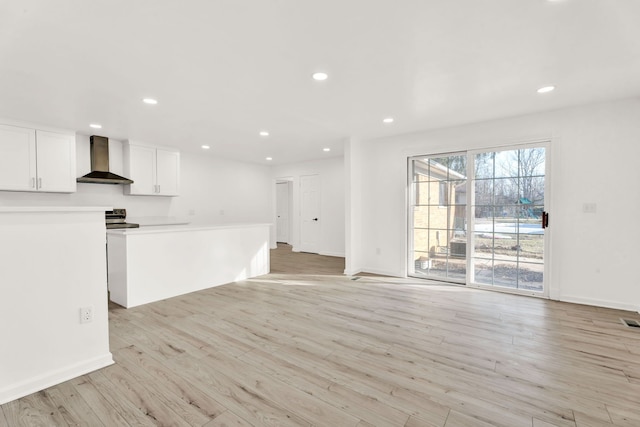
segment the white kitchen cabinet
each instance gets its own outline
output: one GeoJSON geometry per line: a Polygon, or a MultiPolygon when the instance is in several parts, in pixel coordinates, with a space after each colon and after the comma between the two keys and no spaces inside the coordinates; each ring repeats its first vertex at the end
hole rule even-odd
{"type": "Polygon", "coordinates": [[[129,142],[124,148],[124,164],[126,175],[135,182],[125,187],[125,193],[131,195],[177,196],[179,192],[180,170],[180,153],[176,150],[129,142]]]}
{"type": "Polygon", "coordinates": [[[0,190],[16,191],[41,192],[76,192],[76,169],[75,136],[71,134],[56,133],[16,126],[0,125],[0,190]]]}
{"type": "Polygon", "coordinates": [[[108,283],[111,301],[128,308],[208,288],[267,274],[270,270],[269,245],[269,224],[230,224],[214,226],[174,226],[133,228],[107,231],[108,283]]]}
{"type": "Polygon", "coordinates": [[[77,187],[76,182],[76,147],[74,135],[62,134],[37,130],[36,135],[37,167],[37,187],[38,191],[52,192],[75,192],[77,187]]]}
{"type": "Polygon", "coordinates": [[[179,193],[180,152],[162,149],[158,148],[156,152],[156,179],[159,194],[164,195],[172,195],[177,196],[179,193]]]}

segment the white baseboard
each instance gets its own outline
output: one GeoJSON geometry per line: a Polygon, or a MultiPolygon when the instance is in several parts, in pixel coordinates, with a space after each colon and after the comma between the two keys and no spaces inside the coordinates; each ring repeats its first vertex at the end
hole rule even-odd
{"type": "Polygon", "coordinates": [[[568,295],[561,295],[558,301],[594,306],[636,312],[640,312],[639,306],[629,303],[629,304],[615,301],[611,301],[596,299],[587,298],[568,295]]]}
{"type": "Polygon", "coordinates": [[[345,269],[344,274],[348,276],[354,276],[359,273],[377,274],[381,276],[400,277],[405,277],[397,272],[381,270],[378,270],[374,268],[362,268],[355,270],[349,270],[345,269]]]}
{"type": "Polygon", "coordinates": [[[318,254],[325,256],[339,257],[343,258],[345,257],[345,253],[341,252],[321,252],[318,254]]]}
{"type": "Polygon", "coordinates": [[[72,365],[65,368],[23,381],[17,384],[13,384],[0,390],[0,404],[4,404],[55,385],[110,365],[114,364],[111,352],[104,355],[72,365]]]}
{"type": "MultiPolygon", "coordinates": [[[[326,256],[340,257],[344,258],[345,257],[345,253],[341,252],[332,252],[320,251],[316,254],[326,256]]],[[[292,252],[306,252],[299,248],[294,246],[292,246],[292,252]]],[[[308,253],[312,253],[314,252],[310,252],[308,253]]]]}
{"type": "Polygon", "coordinates": [[[392,272],[388,271],[373,269],[369,268],[365,268],[363,269],[351,270],[351,271],[346,269],[344,270],[344,274],[348,276],[354,276],[360,273],[365,273],[394,277],[404,277],[396,272],[392,272]]]}
{"type": "Polygon", "coordinates": [[[382,270],[370,268],[364,268],[361,272],[365,273],[394,277],[405,277],[397,272],[382,270]]]}

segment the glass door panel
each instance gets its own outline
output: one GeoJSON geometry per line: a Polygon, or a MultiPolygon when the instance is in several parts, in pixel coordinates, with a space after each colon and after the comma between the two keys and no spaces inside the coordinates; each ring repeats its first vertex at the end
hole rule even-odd
{"type": "Polygon", "coordinates": [[[467,159],[466,154],[454,154],[452,155],[414,158],[410,161],[411,177],[411,214],[410,225],[412,229],[410,247],[409,276],[426,277],[462,282],[466,281],[466,263],[467,181],[466,175],[467,159]]]}
{"type": "Polygon", "coordinates": [[[471,261],[473,265],[471,281],[475,283],[538,292],[543,292],[544,254],[544,230],[541,225],[542,214],[544,210],[545,172],[545,147],[530,148],[480,153],[474,155],[474,177],[472,186],[474,193],[473,215],[472,219],[473,239],[471,261]]]}

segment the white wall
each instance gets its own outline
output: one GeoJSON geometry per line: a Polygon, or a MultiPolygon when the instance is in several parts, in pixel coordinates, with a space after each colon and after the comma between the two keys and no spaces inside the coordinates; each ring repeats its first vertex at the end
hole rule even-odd
{"type": "Polygon", "coordinates": [[[346,178],[345,185],[345,250],[347,255],[345,261],[345,274],[353,275],[364,270],[365,262],[364,258],[366,251],[364,247],[362,222],[364,217],[363,208],[363,186],[367,176],[367,152],[363,142],[354,138],[345,141],[344,156],[345,174],[346,178]]]}
{"type": "MultiPolygon", "coordinates": [[[[321,238],[319,244],[319,253],[324,255],[337,256],[345,256],[345,184],[344,161],[342,157],[336,157],[321,160],[298,163],[279,166],[275,166],[273,170],[272,186],[273,190],[272,195],[275,204],[275,186],[277,180],[287,180],[292,182],[292,231],[291,240],[294,252],[300,246],[300,176],[320,174],[320,200],[321,210],[320,214],[321,238]]],[[[271,247],[275,247],[275,234],[272,230],[271,247]]],[[[271,222],[275,224],[275,209],[274,207],[271,222]]]]}
{"type": "Polygon", "coordinates": [[[10,401],[113,363],[109,345],[104,219],[102,210],[82,211],[76,208],[35,211],[28,209],[0,208],[0,318],[0,404],[10,401]],[[93,322],[80,323],[80,307],[93,307],[93,322]]]}
{"type": "MultiPolygon", "coordinates": [[[[195,154],[188,152],[181,152],[181,174],[180,197],[134,196],[123,195],[123,185],[111,185],[78,183],[76,193],[67,194],[12,192],[0,191],[0,206],[109,206],[117,208],[126,208],[129,219],[152,217],[172,217],[183,218],[193,223],[212,224],[238,222],[271,222],[271,176],[270,167],[216,158],[212,153],[195,154]]],[[[77,135],[76,140],[77,164],[77,176],[82,176],[90,171],[89,135],[77,135]]],[[[110,172],[125,176],[123,169],[123,147],[120,141],[110,140],[110,172]]]]}
{"type": "Polygon", "coordinates": [[[633,265],[640,257],[640,229],[637,225],[640,208],[640,191],[636,187],[640,180],[638,161],[640,157],[640,99],[634,98],[427,132],[366,142],[367,166],[363,171],[360,160],[351,153],[352,173],[359,174],[363,194],[359,201],[352,200],[352,211],[361,210],[359,216],[351,216],[350,222],[362,222],[362,244],[352,245],[346,259],[362,260],[362,270],[401,276],[406,275],[407,235],[406,203],[407,185],[407,156],[430,154],[478,148],[488,148],[549,138],[551,155],[550,196],[548,200],[550,251],[545,261],[550,263],[550,295],[553,299],[634,310],[640,309],[640,289],[638,275],[633,265]],[[597,213],[591,214],[581,212],[584,203],[597,203],[597,213]]]}

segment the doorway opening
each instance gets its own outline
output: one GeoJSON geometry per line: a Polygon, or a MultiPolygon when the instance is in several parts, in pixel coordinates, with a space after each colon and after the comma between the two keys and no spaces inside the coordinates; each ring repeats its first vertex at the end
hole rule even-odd
{"type": "Polygon", "coordinates": [[[282,243],[291,244],[292,226],[292,218],[293,204],[292,200],[293,196],[292,185],[292,181],[288,180],[276,180],[276,241],[282,243]]]}

